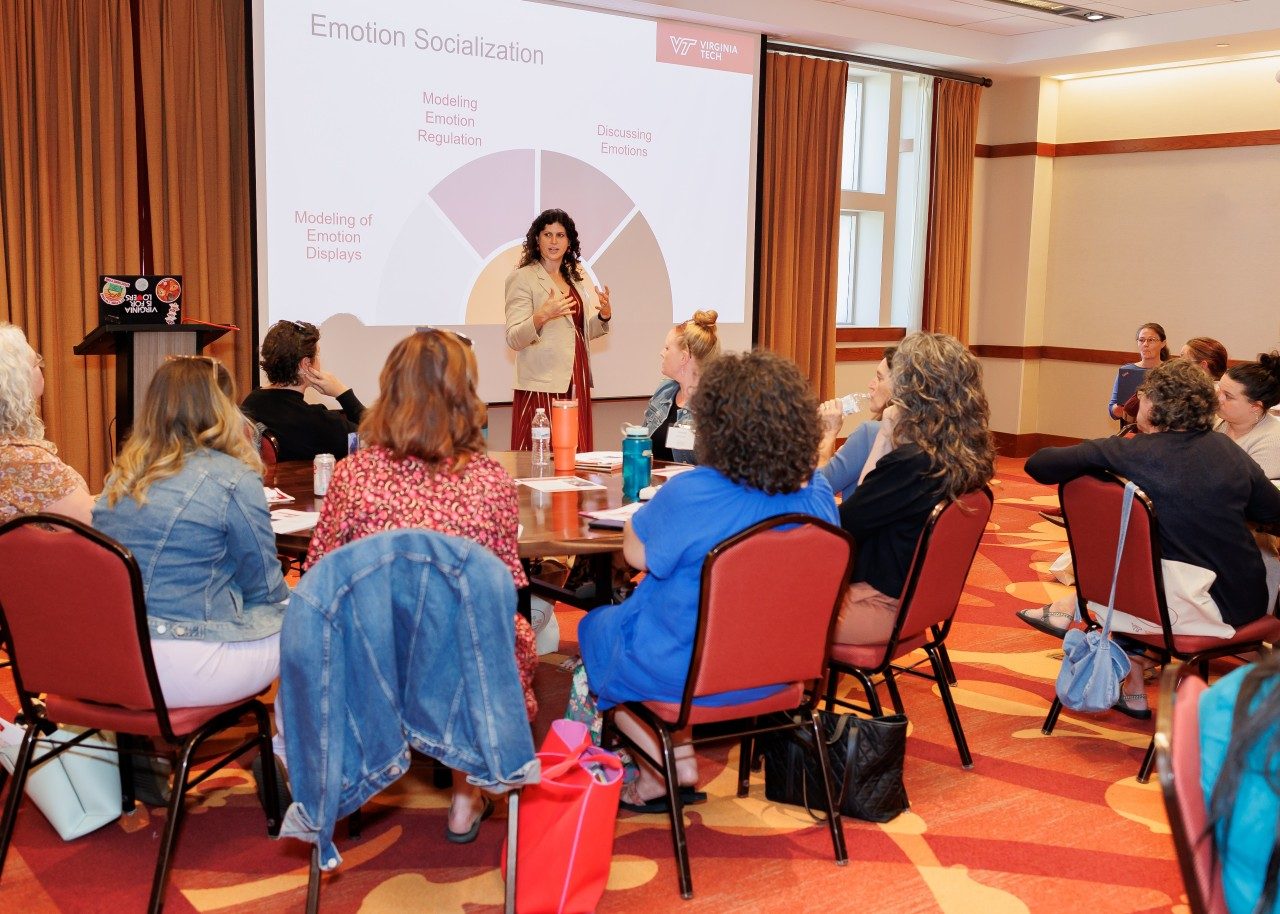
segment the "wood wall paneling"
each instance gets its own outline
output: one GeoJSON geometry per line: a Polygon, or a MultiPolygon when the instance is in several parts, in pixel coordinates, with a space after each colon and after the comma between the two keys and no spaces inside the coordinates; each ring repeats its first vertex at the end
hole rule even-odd
{"type": "Polygon", "coordinates": [[[1257,130],[1209,134],[1105,140],[1056,144],[1037,142],[1029,142],[989,145],[979,143],[975,147],[975,156],[979,158],[1001,158],[1033,155],[1046,158],[1179,151],[1203,149],[1280,145],[1280,130],[1257,130]]]}

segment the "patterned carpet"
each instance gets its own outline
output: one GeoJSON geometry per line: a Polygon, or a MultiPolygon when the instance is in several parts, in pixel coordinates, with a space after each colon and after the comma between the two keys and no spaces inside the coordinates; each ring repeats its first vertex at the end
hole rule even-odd
{"type": "MultiPolygon", "coordinates": [[[[1052,738],[1039,733],[1058,667],[1057,643],[1014,619],[1016,609],[1048,602],[1064,590],[1047,575],[1047,566],[1065,546],[1063,530],[1038,518],[1036,510],[1057,500],[1053,492],[1026,479],[1020,461],[1000,460],[993,517],[972,573],[950,642],[959,683],[955,694],[976,763],[971,771],[962,770],[933,684],[910,677],[899,680],[912,726],[905,777],[913,809],[887,825],[845,820],[850,865],[835,867],[828,833],[799,809],[766,802],[758,776],[748,799],[735,798],[736,747],[702,754],[702,783],[711,800],[686,811],[696,897],[679,900],[666,817],[623,815],[619,821],[609,888],[598,910],[604,912],[869,911],[966,913],[1188,911],[1157,786],[1136,784],[1135,775],[1152,726],[1114,713],[1091,716],[1064,714],[1052,738]]],[[[497,910],[503,888],[495,867],[504,831],[498,813],[473,845],[455,847],[442,840],[447,795],[431,787],[430,772],[416,769],[366,807],[364,832],[358,841],[339,840],[345,864],[323,887],[322,907],[333,912],[482,912],[497,910]]],[[[236,769],[209,780],[191,806],[177,850],[167,904],[169,911],[238,912],[302,909],[308,849],[297,842],[267,840],[250,774],[236,769]]],[[[0,891],[0,911],[136,911],[145,907],[164,812],[146,808],[78,841],[62,843],[35,808],[24,804],[0,891]]],[[[548,663],[538,674],[544,726],[563,701],[565,675],[548,663]]],[[[571,643],[576,619],[564,613],[561,634],[571,643]]],[[[12,695],[10,681],[0,672],[0,695],[12,695]]]]}

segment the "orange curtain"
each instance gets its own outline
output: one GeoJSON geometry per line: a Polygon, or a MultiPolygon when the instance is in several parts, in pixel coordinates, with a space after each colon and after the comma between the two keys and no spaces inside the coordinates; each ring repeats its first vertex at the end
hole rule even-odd
{"type": "Polygon", "coordinates": [[[935,87],[933,122],[933,160],[930,211],[923,294],[922,329],[931,331],[949,333],[968,344],[972,192],[975,144],[982,87],[976,84],[939,78],[935,87]]]}
{"type": "Polygon", "coordinates": [[[0,318],[20,326],[46,361],[47,387],[42,406],[47,436],[58,445],[63,459],[83,473],[96,491],[111,456],[108,423],[114,411],[114,372],[111,358],[73,356],[72,347],[97,325],[97,276],[107,271],[137,272],[140,261],[138,221],[133,52],[128,0],[27,0],[0,4],[0,268],[0,318]]]}
{"type": "Polygon", "coordinates": [[[141,66],[155,263],[154,271],[182,274],[184,317],[240,327],[206,349],[231,369],[241,396],[248,392],[256,375],[250,364],[252,347],[252,275],[248,87],[246,83],[244,6],[239,2],[208,2],[204,0],[141,0],[141,66]]]}
{"type": "Polygon", "coordinates": [[[822,399],[833,395],[835,371],[835,303],[839,226],[839,188],[847,71],[845,62],[769,52],[766,66],[761,243],[758,344],[795,360],[822,399]]]}
{"type": "Polygon", "coordinates": [[[136,97],[142,95],[156,268],[184,274],[184,309],[193,318],[235,323],[244,329],[211,351],[231,363],[243,390],[250,380],[251,318],[248,181],[248,89],[245,85],[244,6],[237,0],[140,0],[139,8],[141,85],[136,78],[130,0],[11,0],[0,5],[0,319],[19,325],[47,362],[47,387],[42,406],[48,437],[58,445],[61,456],[85,476],[96,492],[113,456],[114,358],[73,356],[72,347],[97,325],[97,275],[142,272],[136,97]]]}

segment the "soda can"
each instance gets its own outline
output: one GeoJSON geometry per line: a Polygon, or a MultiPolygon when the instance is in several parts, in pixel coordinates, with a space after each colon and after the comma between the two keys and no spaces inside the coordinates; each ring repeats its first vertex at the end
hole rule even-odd
{"type": "Polygon", "coordinates": [[[316,455],[313,462],[313,494],[321,498],[326,495],[333,474],[336,461],[334,455],[325,453],[316,455]]]}

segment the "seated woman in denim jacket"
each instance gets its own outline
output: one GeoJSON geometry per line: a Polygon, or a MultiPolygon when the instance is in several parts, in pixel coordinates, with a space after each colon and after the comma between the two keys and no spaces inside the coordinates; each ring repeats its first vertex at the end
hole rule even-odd
{"type": "Polygon", "coordinates": [[[283,579],[263,490],[260,460],[246,432],[246,419],[226,392],[231,379],[213,358],[190,355],[165,361],[152,380],[141,413],[93,511],[93,526],[131,549],[142,573],[153,653],[164,698],[171,707],[195,707],[229,703],[255,694],[274,682],[279,670],[279,635],[289,591],[283,579]]]}
{"type": "MultiPolygon", "coordinates": [[[[579,624],[578,635],[583,663],[575,673],[569,716],[596,724],[597,712],[631,700],[681,701],[696,634],[702,566],[708,550],[761,520],[794,511],[834,523],[837,517],[832,490],[815,468],[820,430],[817,401],[796,365],[780,356],[761,350],[719,357],[709,365],[691,405],[701,417],[696,444],[699,467],[672,478],[624,527],[623,550],[628,563],[649,573],[625,602],[592,610],[579,624]]],[[[642,765],[638,777],[622,791],[622,808],[640,812],[661,810],[666,787],[659,774],[642,765]]],[[[620,711],[615,723],[656,756],[656,738],[636,717],[620,711]]],[[[691,745],[676,748],[679,785],[692,788],[699,770],[691,745]]],[[[771,687],[705,697],[699,703],[717,705],[752,700],[771,694],[771,687]]],[[[690,793],[686,803],[706,798],[690,793]]]]}
{"type": "MultiPolygon", "coordinates": [[[[529,583],[518,556],[518,499],[514,482],[503,468],[486,454],[482,434],[487,408],[475,391],[475,363],[468,343],[449,331],[427,330],[408,336],[391,350],[380,376],[380,397],[365,415],[359,431],[364,448],[337,464],[308,552],[307,568],[323,555],[353,541],[382,531],[418,527],[471,540],[492,551],[508,567],[517,588],[529,583]]],[[[492,803],[457,770],[453,776],[453,797],[446,826],[446,838],[456,844],[475,840],[481,821],[492,811],[492,803]]],[[[532,721],[538,709],[532,685],[537,662],[536,641],[531,626],[512,606],[486,608],[492,612],[506,611],[514,615],[514,651],[524,690],[527,716],[532,721]]]]}
{"type": "Polygon", "coordinates": [[[677,325],[668,333],[661,355],[661,372],[668,379],[661,383],[647,406],[644,421],[651,438],[654,459],[690,463],[696,463],[693,441],[693,414],[689,405],[704,367],[721,352],[716,327],[718,313],[714,310],[698,310],[691,319],[677,325]]]}

